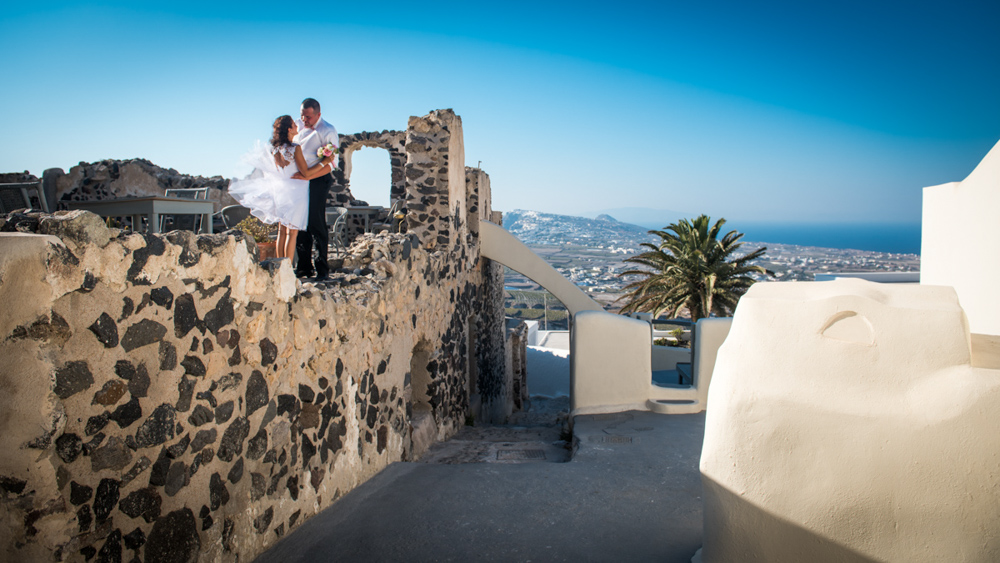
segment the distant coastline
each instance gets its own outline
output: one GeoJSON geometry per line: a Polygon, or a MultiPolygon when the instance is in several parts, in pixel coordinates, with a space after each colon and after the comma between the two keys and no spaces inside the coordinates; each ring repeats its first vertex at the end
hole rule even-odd
{"type": "MultiPolygon", "coordinates": [[[[730,230],[735,229],[745,234],[744,240],[751,242],[783,244],[829,248],[862,250],[879,252],[909,254],[921,254],[921,224],[885,224],[843,223],[837,224],[803,223],[771,223],[744,221],[727,221],[725,227],[730,230]]],[[[664,225],[652,225],[646,224],[641,227],[662,229],[664,225]]]]}

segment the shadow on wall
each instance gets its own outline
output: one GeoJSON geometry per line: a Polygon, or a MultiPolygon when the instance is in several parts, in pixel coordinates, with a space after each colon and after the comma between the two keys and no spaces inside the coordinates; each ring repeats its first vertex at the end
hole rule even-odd
{"type": "Polygon", "coordinates": [[[712,493],[704,495],[706,524],[704,530],[703,561],[742,561],[747,554],[766,553],[777,557],[771,561],[823,563],[838,563],[851,562],[864,563],[877,561],[773,514],[755,505],[743,497],[702,474],[703,489],[712,493]],[[711,536],[723,529],[723,525],[709,525],[710,514],[727,514],[724,538],[711,536]],[[760,529],[769,529],[769,534],[759,534],[760,529]],[[734,526],[733,522],[748,524],[734,526]]]}

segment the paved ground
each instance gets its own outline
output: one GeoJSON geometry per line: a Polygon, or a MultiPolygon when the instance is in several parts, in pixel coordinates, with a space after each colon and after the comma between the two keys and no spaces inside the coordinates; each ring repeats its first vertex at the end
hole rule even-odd
{"type": "Polygon", "coordinates": [[[701,544],[702,508],[698,462],[704,430],[704,415],[664,415],[642,412],[577,417],[573,429],[574,455],[559,438],[567,438],[557,411],[559,401],[537,401],[533,411],[507,427],[470,428],[430,451],[421,462],[394,464],[301,526],[256,560],[261,563],[286,563],[332,561],[394,562],[459,561],[541,562],[546,561],[650,561],[688,563],[701,544]]]}

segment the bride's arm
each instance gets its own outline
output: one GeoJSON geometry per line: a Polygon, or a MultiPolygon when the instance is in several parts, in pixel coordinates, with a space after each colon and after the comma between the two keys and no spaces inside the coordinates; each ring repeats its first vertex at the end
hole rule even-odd
{"type": "Polygon", "coordinates": [[[296,146],[295,151],[295,162],[301,176],[301,179],[309,180],[327,174],[330,170],[329,165],[322,161],[310,168],[307,166],[300,146],[296,146]]]}

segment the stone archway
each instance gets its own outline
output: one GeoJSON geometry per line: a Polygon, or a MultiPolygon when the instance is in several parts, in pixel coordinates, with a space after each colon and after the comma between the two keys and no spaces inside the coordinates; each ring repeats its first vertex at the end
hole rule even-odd
{"type": "Polygon", "coordinates": [[[334,178],[334,184],[331,189],[330,197],[333,205],[342,206],[348,205],[355,199],[350,190],[350,177],[352,169],[352,156],[354,152],[363,147],[368,147],[385,149],[389,153],[391,174],[390,201],[395,201],[405,197],[405,180],[404,169],[406,162],[405,139],[406,131],[383,131],[381,132],[362,132],[350,135],[341,135],[340,142],[341,166],[334,178]]]}

